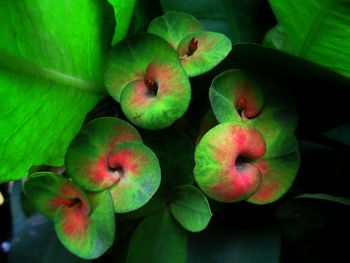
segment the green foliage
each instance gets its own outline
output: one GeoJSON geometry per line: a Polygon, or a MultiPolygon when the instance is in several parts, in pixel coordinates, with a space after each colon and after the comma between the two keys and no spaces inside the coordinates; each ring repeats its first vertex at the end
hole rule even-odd
{"type": "Polygon", "coordinates": [[[0,217],[5,220],[0,226],[0,262],[92,262],[160,262],[268,262],[340,262],[348,253],[345,240],[349,239],[349,179],[347,175],[349,158],[348,113],[346,91],[350,87],[349,40],[349,5],[343,0],[248,1],[100,0],[53,1],[45,0],[3,0],[0,5],[0,183],[27,177],[25,181],[0,185],[0,217]],[[11,195],[12,233],[2,213],[9,206],[8,194],[11,195]],[[9,258],[2,254],[12,242],[9,258]],[[37,211],[54,222],[46,221],[37,211]],[[4,228],[10,234],[2,236],[4,228]]]}
{"type": "Polygon", "coordinates": [[[214,128],[204,135],[195,152],[196,166],[194,172],[197,183],[208,195],[218,201],[231,202],[247,199],[249,203],[264,204],[274,202],[287,192],[295,179],[300,163],[300,158],[296,139],[293,134],[296,127],[296,113],[286,92],[281,92],[270,82],[258,77],[254,77],[240,70],[228,70],[215,77],[210,87],[209,96],[213,111],[218,121],[227,124],[226,126],[220,125],[214,128]]]}
{"type": "MultiPolygon", "coordinates": [[[[342,0],[329,1],[317,0],[304,1],[300,0],[295,1],[291,0],[284,1],[280,0],[268,0],[277,18],[279,24],[283,29],[288,45],[277,45],[284,51],[289,51],[293,54],[297,55],[325,66],[338,72],[350,78],[350,63],[348,58],[350,55],[350,31],[349,27],[350,19],[349,15],[350,9],[350,4],[342,0]]],[[[279,38],[281,31],[274,30],[273,35],[269,38],[279,38]]]]}
{"type": "Polygon", "coordinates": [[[128,31],[129,24],[131,20],[134,8],[137,1],[135,0],[108,0],[109,3],[113,6],[115,15],[116,26],[115,31],[112,42],[112,45],[114,45],[125,37],[128,31]]]}
{"type": "Polygon", "coordinates": [[[142,261],[153,263],[160,262],[178,263],[182,263],[186,262],[187,254],[187,234],[175,220],[167,210],[164,210],[154,215],[143,220],[135,231],[131,239],[128,253],[127,262],[134,263],[142,261]]]}
{"type": "Polygon", "coordinates": [[[189,77],[193,77],[205,73],[210,70],[222,61],[229,53],[232,45],[230,40],[225,35],[217,33],[204,31],[199,21],[194,17],[184,13],[178,12],[167,12],[164,16],[154,19],[151,23],[148,29],[148,32],[153,33],[165,39],[177,52],[181,60],[184,69],[189,77]]]}
{"type": "Polygon", "coordinates": [[[204,195],[195,187],[189,185],[185,185],[174,189],[174,191],[171,196],[170,206],[170,210],[173,215],[178,222],[186,229],[192,232],[196,232],[201,231],[206,228],[209,223],[212,214],[210,210],[209,204],[204,195]]]}
{"type": "Polygon", "coordinates": [[[68,145],[79,130],[88,111],[93,108],[101,96],[105,93],[102,82],[102,70],[105,56],[109,48],[110,35],[113,24],[108,7],[104,1],[88,0],[55,2],[49,5],[44,1],[16,1],[8,0],[0,2],[0,21],[1,25],[0,44],[0,95],[1,99],[0,108],[1,115],[0,130],[0,144],[2,164],[0,170],[0,182],[23,178],[31,166],[44,164],[57,165],[63,165],[63,158],[68,145]]]}

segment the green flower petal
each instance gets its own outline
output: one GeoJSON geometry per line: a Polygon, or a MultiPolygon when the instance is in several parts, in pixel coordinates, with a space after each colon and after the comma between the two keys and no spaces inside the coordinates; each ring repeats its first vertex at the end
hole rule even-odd
{"type": "Polygon", "coordinates": [[[258,167],[262,174],[261,184],[258,189],[256,193],[247,199],[248,202],[258,204],[264,204],[271,203],[277,200],[283,196],[290,188],[297,174],[300,164],[300,157],[299,153],[297,149],[297,141],[292,136],[289,139],[295,142],[295,150],[285,155],[280,156],[275,158],[264,158],[260,160],[255,163],[256,167],[258,167]]]}
{"type": "Polygon", "coordinates": [[[179,44],[184,37],[189,33],[200,31],[203,31],[204,29],[200,22],[193,16],[189,14],[180,12],[171,11],[164,14],[166,15],[155,18],[150,24],[147,30],[149,32],[157,35],[163,38],[176,50],[179,44]]]}
{"type": "Polygon", "coordinates": [[[240,70],[233,69],[224,72],[215,77],[210,87],[209,96],[213,111],[218,121],[222,122],[243,121],[244,119],[256,117],[261,111],[264,103],[264,96],[261,87],[261,83],[257,82],[251,75],[240,70]]]}
{"type": "Polygon", "coordinates": [[[91,203],[91,213],[89,214],[83,213],[78,209],[64,207],[60,208],[55,217],[55,227],[58,237],[65,247],[74,254],[85,259],[93,259],[102,255],[113,243],[115,231],[115,222],[113,204],[109,191],[105,191],[92,194],[88,195],[91,203]]]}
{"type": "Polygon", "coordinates": [[[120,97],[122,110],[130,121],[143,128],[152,129],[161,129],[169,126],[184,114],[190,104],[191,94],[190,83],[186,74],[179,64],[177,60],[166,59],[168,60],[156,60],[150,63],[147,67],[146,74],[156,87],[156,90],[152,95],[143,78],[130,83],[124,88],[120,97]]]}
{"type": "Polygon", "coordinates": [[[57,210],[61,208],[72,207],[79,203],[79,205],[81,212],[88,214],[90,210],[90,204],[84,191],[81,189],[70,180],[64,177],[48,172],[39,172],[30,176],[23,186],[26,194],[30,199],[38,211],[45,215],[47,217],[53,220],[57,210]]]}
{"type": "Polygon", "coordinates": [[[116,145],[110,153],[108,161],[110,166],[117,170],[120,176],[118,182],[110,188],[110,189],[114,203],[115,212],[122,213],[131,211],[141,207],[147,203],[155,193],[159,187],[161,178],[159,162],[155,154],[146,146],[139,142],[127,142],[116,145]]]}
{"type": "Polygon", "coordinates": [[[263,138],[257,130],[244,123],[224,123],[216,126],[207,132],[200,141],[195,151],[195,160],[196,164],[194,170],[195,179],[200,188],[210,197],[218,201],[225,202],[233,202],[243,200],[250,196],[258,189],[261,179],[261,175],[260,171],[252,162],[263,156],[265,149],[265,143],[263,138]]]}
{"type": "Polygon", "coordinates": [[[66,168],[71,178],[78,184],[90,191],[97,191],[105,189],[116,183],[119,179],[118,173],[110,169],[108,165],[108,155],[115,145],[127,141],[141,141],[141,138],[138,132],[133,126],[126,122],[117,118],[105,117],[93,120],[85,126],[72,142],[68,149],[65,159],[66,161],[66,168]]]}
{"type": "MultiPolygon", "coordinates": [[[[158,36],[148,33],[137,33],[123,40],[113,47],[111,51],[110,51],[105,73],[105,84],[108,92],[116,101],[120,102],[120,96],[122,91],[128,83],[138,80],[143,80],[146,73],[147,68],[151,62],[158,58],[176,59],[178,55],[165,40],[158,36]]],[[[181,65],[179,60],[179,65],[181,65]]]]}
{"type": "Polygon", "coordinates": [[[182,65],[189,77],[196,76],[207,72],[213,68],[221,62],[228,55],[232,48],[232,44],[230,40],[225,35],[218,33],[212,32],[202,31],[187,34],[182,40],[178,46],[177,51],[181,59],[182,65]]]}

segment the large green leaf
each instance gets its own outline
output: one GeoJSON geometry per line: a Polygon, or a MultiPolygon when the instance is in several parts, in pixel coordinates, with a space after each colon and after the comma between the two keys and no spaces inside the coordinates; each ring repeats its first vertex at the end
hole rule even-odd
{"type": "Polygon", "coordinates": [[[0,152],[1,159],[0,181],[6,181],[23,177],[32,165],[48,164],[53,165],[62,165],[64,154],[68,145],[80,128],[86,114],[95,105],[99,98],[104,93],[102,77],[102,71],[105,55],[108,49],[113,23],[111,11],[105,1],[95,0],[82,0],[72,1],[68,0],[56,1],[30,0],[23,1],[13,0],[2,0],[0,4],[0,22],[1,26],[0,43],[0,152]]]}
{"type": "Polygon", "coordinates": [[[268,0],[277,18],[279,24],[283,27],[285,35],[292,53],[315,62],[323,65],[343,74],[344,75],[350,77],[350,25],[350,2],[347,0],[310,0],[306,1],[302,0],[268,0]]]}
{"type": "Polygon", "coordinates": [[[114,10],[116,23],[116,27],[112,42],[113,45],[120,41],[121,40],[125,37],[128,31],[129,25],[131,21],[133,12],[135,6],[136,0],[108,0],[109,3],[113,6],[114,10]]]}
{"type": "Polygon", "coordinates": [[[127,262],[130,263],[146,262],[153,263],[163,262],[172,263],[182,263],[186,262],[187,252],[187,237],[186,233],[177,223],[168,210],[163,210],[156,214],[143,220],[135,231],[131,239],[128,252],[127,262]]]}

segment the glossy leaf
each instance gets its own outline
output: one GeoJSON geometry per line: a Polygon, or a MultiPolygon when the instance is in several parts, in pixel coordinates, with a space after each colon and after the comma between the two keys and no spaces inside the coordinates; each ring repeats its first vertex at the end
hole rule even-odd
{"type": "Polygon", "coordinates": [[[210,70],[216,66],[228,55],[232,48],[232,44],[229,38],[222,34],[214,32],[201,31],[187,34],[181,41],[177,47],[177,51],[181,59],[182,64],[187,74],[191,77],[199,75],[205,73],[210,70]],[[190,46],[195,45],[194,48],[190,46]]]}
{"type": "Polygon", "coordinates": [[[172,127],[158,131],[146,131],[143,135],[144,143],[154,151],[158,158],[161,166],[162,176],[161,186],[167,194],[175,187],[186,184],[192,184],[194,181],[193,175],[194,159],[193,154],[194,148],[190,140],[178,130],[172,127]]]}
{"type": "MultiPolygon", "coordinates": [[[[61,244],[56,235],[53,223],[49,221],[40,214],[35,214],[21,223],[18,233],[16,232],[12,241],[10,252],[8,256],[8,263],[20,263],[24,262],[29,263],[63,263],[61,262],[70,263],[88,263],[92,261],[84,260],[72,254],[61,244]]],[[[13,214],[14,218],[17,214],[13,214]]]]}
{"type": "Polygon", "coordinates": [[[109,3],[113,6],[114,10],[116,23],[116,27],[112,42],[112,45],[114,45],[125,37],[128,31],[129,24],[130,24],[133,12],[136,2],[136,0],[108,0],[109,3]]]}
{"type": "Polygon", "coordinates": [[[125,39],[114,46],[110,52],[105,73],[105,84],[108,92],[116,101],[120,102],[120,96],[123,89],[131,82],[137,80],[143,80],[148,66],[151,63],[159,58],[175,59],[177,58],[177,54],[165,40],[153,34],[147,33],[137,33],[125,39]]]}
{"type": "Polygon", "coordinates": [[[81,211],[74,208],[66,207],[61,207],[58,211],[55,217],[55,227],[58,237],[67,249],[77,256],[87,259],[92,259],[101,256],[113,243],[115,232],[115,224],[113,202],[109,190],[97,193],[89,194],[89,199],[91,203],[91,214],[82,213],[81,211]]]}
{"type": "Polygon", "coordinates": [[[223,33],[231,39],[234,43],[239,42],[258,42],[262,31],[262,26],[259,19],[259,15],[262,9],[262,2],[253,0],[237,1],[233,1],[219,0],[215,1],[207,0],[187,1],[168,0],[161,0],[162,7],[165,12],[172,11],[186,12],[196,17],[202,24],[206,30],[223,33]]]}
{"type": "Polygon", "coordinates": [[[168,210],[164,210],[154,215],[144,219],[135,231],[131,239],[128,252],[127,262],[130,263],[146,262],[153,263],[163,262],[172,263],[182,263],[186,262],[187,254],[187,234],[178,224],[168,210]]]}
{"type": "Polygon", "coordinates": [[[39,172],[30,176],[29,179],[25,182],[24,187],[25,192],[32,202],[37,210],[52,220],[53,220],[55,216],[58,209],[62,207],[68,207],[75,206],[77,201],[81,203],[79,209],[88,215],[90,211],[90,204],[86,195],[84,191],[77,186],[70,180],[62,176],[47,172],[39,172]]]}
{"type": "Polygon", "coordinates": [[[197,232],[201,231],[206,228],[209,223],[210,219],[212,215],[209,204],[206,198],[199,189],[193,186],[189,185],[186,185],[175,188],[171,195],[170,210],[172,214],[179,223],[186,229],[192,232],[197,232]]]}
{"type": "Polygon", "coordinates": [[[180,12],[176,12],[172,11],[173,12],[166,12],[165,15],[155,18],[150,24],[147,30],[149,32],[157,35],[163,38],[176,50],[178,46],[184,37],[189,33],[200,31],[203,31],[204,29],[201,24],[196,18],[189,14],[180,12]]]}
{"type": "Polygon", "coordinates": [[[0,170],[0,181],[14,180],[25,176],[29,168],[34,165],[48,164],[53,165],[63,165],[63,158],[68,145],[80,128],[86,115],[94,106],[104,91],[102,80],[102,70],[106,53],[109,47],[109,42],[113,23],[111,14],[106,1],[83,0],[54,2],[48,5],[46,1],[37,1],[29,0],[23,1],[5,0],[0,2],[0,22],[1,26],[0,43],[0,119],[0,152],[2,163],[0,170]]]}
{"type": "Polygon", "coordinates": [[[159,163],[157,158],[151,149],[139,142],[125,142],[116,145],[109,154],[108,161],[110,166],[118,170],[118,181],[109,190],[111,191],[114,204],[115,212],[122,213],[129,212],[138,208],[146,204],[156,192],[160,184],[161,174],[159,163]]]}
{"type": "Polygon", "coordinates": [[[120,98],[122,111],[131,122],[140,127],[147,129],[161,129],[171,126],[175,120],[179,119],[186,111],[189,106],[191,97],[191,89],[189,80],[185,72],[178,63],[178,59],[165,58],[160,60],[155,59],[147,66],[146,73],[147,78],[156,86],[156,91],[151,94],[148,86],[144,78],[138,79],[130,83],[122,90],[120,98]]]}
{"type": "Polygon", "coordinates": [[[340,0],[331,1],[315,0],[311,0],[306,2],[301,0],[294,1],[268,0],[277,18],[278,22],[282,27],[291,49],[291,53],[302,57],[330,68],[348,77],[350,76],[350,63],[348,58],[350,55],[350,31],[349,27],[350,19],[349,15],[350,11],[350,5],[346,1],[340,0]]]}
{"type": "Polygon", "coordinates": [[[280,25],[276,25],[276,26],[269,30],[266,34],[264,38],[263,43],[266,46],[271,47],[288,52],[290,52],[291,48],[289,45],[288,41],[286,38],[284,30],[280,25]]]}
{"type": "Polygon", "coordinates": [[[347,123],[331,129],[330,129],[322,133],[323,136],[332,140],[339,142],[348,146],[350,146],[350,137],[349,135],[350,125],[347,123]]]}
{"type": "Polygon", "coordinates": [[[85,126],[72,142],[67,151],[65,159],[66,161],[66,168],[70,177],[79,185],[91,191],[97,191],[105,189],[116,183],[119,179],[118,175],[108,164],[108,156],[113,147],[119,143],[130,141],[142,141],[141,137],[137,130],[130,124],[118,118],[106,117],[102,117],[92,121],[85,126]]]}
{"type": "Polygon", "coordinates": [[[348,206],[350,206],[350,200],[347,198],[321,193],[318,193],[314,194],[303,194],[295,197],[295,198],[299,199],[305,198],[316,199],[333,202],[341,204],[348,206]]]}

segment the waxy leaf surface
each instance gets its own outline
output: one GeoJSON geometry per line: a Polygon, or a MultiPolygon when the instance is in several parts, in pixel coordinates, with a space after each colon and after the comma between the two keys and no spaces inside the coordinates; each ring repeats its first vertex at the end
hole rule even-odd
{"type": "Polygon", "coordinates": [[[155,18],[150,24],[147,30],[149,32],[157,35],[163,38],[176,50],[178,46],[184,37],[189,33],[200,31],[203,31],[204,29],[201,24],[196,18],[191,15],[186,13],[178,12],[171,11],[166,13],[162,16],[155,18]]]}
{"type": "Polygon", "coordinates": [[[194,186],[189,185],[186,185],[175,188],[171,196],[170,210],[172,214],[179,223],[186,229],[192,232],[196,232],[201,231],[206,228],[209,223],[210,219],[212,215],[209,204],[206,198],[202,192],[194,186]]]}
{"type": "Polygon", "coordinates": [[[129,26],[132,16],[136,2],[136,0],[108,0],[109,3],[113,6],[115,15],[116,25],[115,31],[112,42],[112,45],[114,45],[125,37],[128,31],[129,26]]]}
{"type": "Polygon", "coordinates": [[[292,54],[296,55],[320,64],[336,71],[350,78],[350,30],[349,26],[350,22],[350,3],[346,0],[311,0],[307,1],[299,0],[289,0],[285,1],[279,0],[268,0],[280,26],[282,26],[292,54]]]}
{"type": "Polygon", "coordinates": [[[169,128],[156,131],[147,131],[143,134],[144,142],[148,146],[154,151],[158,158],[161,166],[162,176],[161,186],[165,191],[166,194],[174,188],[181,185],[188,184],[192,184],[194,181],[193,175],[194,159],[193,154],[194,148],[191,142],[187,137],[174,127],[169,128]]]}
{"type": "Polygon", "coordinates": [[[108,5],[105,1],[87,0],[49,2],[42,0],[28,0],[24,1],[10,0],[0,1],[0,22],[1,26],[0,45],[0,152],[1,159],[0,174],[0,181],[14,180],[25,176],[30,166],[43,164],[56,165],[63,165],[64,154],[69,144],[80,128],[87,112],[91,110],[104,92],[102,74],[104,59],[107,52],[114,22],[108,5]]]}
{"type": "Polygon", "coordinates": [[[159,163],[157,157],[153,152],[153,151],[143,144],[139,142],[125,142],[116,145],[110,153],[109,160],[111,167],[120,167],[119,178],[116,184],[110,188],[114,204],[115,212],[123,213],[132,211],[146,204],[156,192],[160,184],[161,176],[161,172],[159,163]]]}
{"type": "Polygon", "coordinates": [[[176,221],[172,216],[168,210],[163,210],[152,216],[148,217],[143,220],[135,231],[131,239],[128,252],[127,262],[132,263],[146,262],[155,263],[159,262],[176,263],[185,263],[187,256],[187,234],[176,221]]]}

